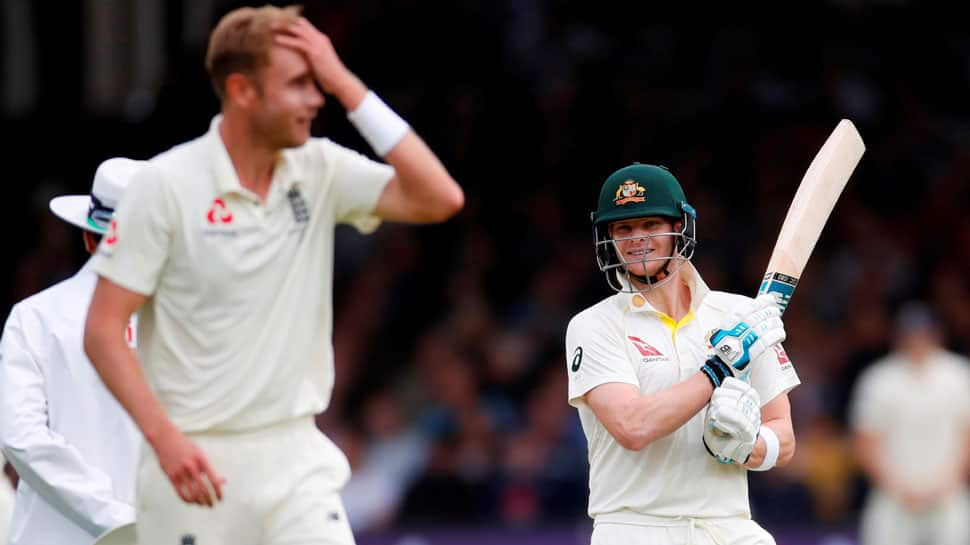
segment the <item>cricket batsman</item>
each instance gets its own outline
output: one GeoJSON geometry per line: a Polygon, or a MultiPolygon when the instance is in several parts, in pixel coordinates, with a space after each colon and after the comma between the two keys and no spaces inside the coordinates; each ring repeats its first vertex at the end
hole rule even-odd
{"type": "Polygon", "coordinates": [[[800,382],[780,342],[786,338],[778,307],[771,295],[756,298],[710,290],[691,263],[696,243],[696,213],[673,174],[661,166],[634,164],[613,172],[601,187],[597,209],[592,214],[597,264],[616,293],[579,313],[571,320],[566,335],[566,363],[569,380],[568,402],[577,408],[588,444],[590,471],[589,515],[594,521],[591,544],[773,545],[774,539],[751,518],[747,486],[747,471],[765,471],[787,464],[796,449],[787,393],[800,382]]]}

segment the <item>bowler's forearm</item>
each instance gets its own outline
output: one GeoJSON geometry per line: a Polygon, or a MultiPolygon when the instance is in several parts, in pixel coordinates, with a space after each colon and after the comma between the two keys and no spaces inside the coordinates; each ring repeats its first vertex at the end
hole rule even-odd
{"type": "Polygon", "coordinates": [[[334,95],[348,112],[356,110],[364,98],[368,90],[367,86],[352,72],[347,71],[345,77],[335,84],[334,95]]]}
{"type": "Polygon", "coordinates": [[[116,329],[94,319],[94,323],[89,323],[85,332],[84,346],[88,356],[106,386],[132,418],[148,442],[154,446],[160,436],[167,432],[173,425],[148,385],[136,356],[116,329]]]}

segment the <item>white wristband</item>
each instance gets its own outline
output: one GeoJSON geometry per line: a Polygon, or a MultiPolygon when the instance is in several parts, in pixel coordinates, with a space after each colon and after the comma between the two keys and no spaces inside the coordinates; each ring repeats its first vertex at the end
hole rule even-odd
{"type": "Polygon", "coordinates": [[[362,101],[355,110],[346,114],[349,120],[378,155],[383,158],[405,135],[409,129],[409,125],[373,92],[369,90],[362,101]]]}
{"type": "Polygon", "coordinates": [[[765,425],[760,428],[760,437],[764,439],[766,449],[763,461],[757,468],[751,468],[752,471],[766,471],[772,469],[775,465],[779,456],[780,446],[777,436],[773,430],[765,425]]]}

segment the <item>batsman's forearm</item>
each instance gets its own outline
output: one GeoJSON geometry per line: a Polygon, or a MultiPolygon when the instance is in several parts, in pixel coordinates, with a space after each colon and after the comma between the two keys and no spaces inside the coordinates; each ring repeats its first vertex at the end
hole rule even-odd
{"type": "Polygon", "coordinates": [[[174,426],[148,385],[136,356],[115,328],[107,328],[102,324],[88,324],[85,333],[84,346],[88,356],[105,385],[131,417],[149,443],[154,447],[158,438],[174,426]]]}
{"type": "MultiPolygon", "coordinates": [[[[780,419],[766,421],[762,423],[762,427],[768,427],[774,432],[778,439],[779,443],[779,452],[777,460],[774,467],[782,467],[788,464],[794,456],[795,448],[795,436],[790,421],[780,419]]],[[[760,436],[748,460],[744,465],[746,468],[759,468],[764,461],[766,452],[766,447],[765,440],[760,436]]]]}
{"type": "Polygon", "coordinates": [[[690,378],[653,395],[640,397],[632,417],[639,432],[637,435],[642,442],[640,448],[672,433],[682,426],[707,405],[710,399],[712,388],[708,379],[699,372],[690,378]]]}

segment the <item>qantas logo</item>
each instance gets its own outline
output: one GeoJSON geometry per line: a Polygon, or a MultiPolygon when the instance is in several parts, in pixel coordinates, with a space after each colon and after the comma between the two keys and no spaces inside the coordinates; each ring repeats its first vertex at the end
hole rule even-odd
{"type": "Polygon", "coordinates": [[[628,336],[628,337],[643,357],[658,356],[663,356],[663,354],[657,349],[645,341],[635,336],[628,336]]]}
{"type": "Polygon", "coordinates": [[[627,336],[642,357],[641,362],[644,363],[650,363],[664,361],[670,361],[668,356],[665,355],[658,349],[642,339],[636,336],[627,336]]]}
{"type": "Polygon", "coordinates": [[[212,204],[206,215],[207,222],[212,225],[221,224],[230,224],[233,220],[233,214],[227,207],[223,199],[221,198],[215,198],[212,204]]]}

